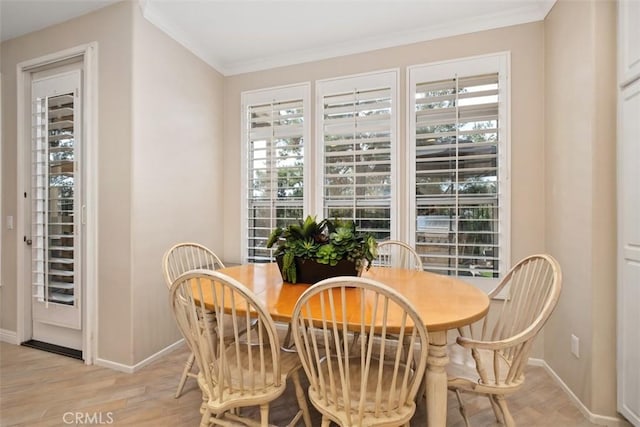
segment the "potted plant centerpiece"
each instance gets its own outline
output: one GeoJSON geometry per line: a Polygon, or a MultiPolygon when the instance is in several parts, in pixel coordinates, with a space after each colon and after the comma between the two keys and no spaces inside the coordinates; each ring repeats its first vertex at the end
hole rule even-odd
{"type": "Polygon", "coordinates": [[[309,216],[303,221],[299,221],[284,228],[278,227],[272,231],[267,242],[267,247],[271,249],[277,242],[277,248],[274,254],[284,281],[292,283],[314,283],[329,277],[348,275],[359,276],[362,270],[370,267],[372,261],[377,255],[377,243],[371,234],[358,232],[355,222],[351,220],[334,220],[324,219],[318,223],[315,217],[309,216]]]}

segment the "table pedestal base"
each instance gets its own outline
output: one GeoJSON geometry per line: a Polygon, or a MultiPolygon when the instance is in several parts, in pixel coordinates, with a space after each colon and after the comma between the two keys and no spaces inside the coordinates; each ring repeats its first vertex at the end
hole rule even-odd
{"type": "Polygon", "coordinates": [[[429,343],[428,359],[426,375],[426,394],[427,416],[427,425],[430,427],[445,427],[447,414],[447,374],[445,368],[449,361],[447,354],[447,334],[445,330],[444,332],[429,332],[429,343]]]}

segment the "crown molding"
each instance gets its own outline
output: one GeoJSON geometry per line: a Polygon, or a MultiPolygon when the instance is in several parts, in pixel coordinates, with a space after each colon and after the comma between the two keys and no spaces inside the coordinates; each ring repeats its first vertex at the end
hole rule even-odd
{"type": "Polygon", "coordinates": [[[432,40],[543,20],[557,0],[545,0],[537,4],[525,3],[520,7],[499,13],[494,13],[437,25],[415,30],[404,31],[347,41],[339,44],[290,52],[280,55],[274,55],[242,61],[223,63],[202,43],[191,37],[154,8],[154,0],[140,0],[143,16],[149,21],[223,75],[230,76],[349,55],[432,40]]]}
{"type": "Polygon", "coordinates": [[[542,7],[525,6],[507,12],[466,19],[422,29],[399,32],[356,40],[351,40],[342,44],[313,49],[298,51],[276,56],[226,64],[226,75],[233,75],[257,71],[343,56],[410,44],[487,30],[539,21],[543,20],[552,7],[556,0],[547,0],[542,7]]]}

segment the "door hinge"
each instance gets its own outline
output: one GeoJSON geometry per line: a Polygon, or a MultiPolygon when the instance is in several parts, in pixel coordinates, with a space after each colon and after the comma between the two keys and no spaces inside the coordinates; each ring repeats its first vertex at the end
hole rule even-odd
{"type": "Polygon", "coordinates": [[[27,192],[24,192],[24,198],[27,198],[27,192]]]}

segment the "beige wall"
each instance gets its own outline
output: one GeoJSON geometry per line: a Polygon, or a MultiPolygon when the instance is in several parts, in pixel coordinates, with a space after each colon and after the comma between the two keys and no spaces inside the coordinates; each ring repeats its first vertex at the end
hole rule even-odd
{"type": "MultiPolygon", "coordinates": [[[[99,184],[98,271],[98,357],[122,363],[131,361],[130,341],[131,337],[130,225],[131,221],[130,210],[131,191],[130,182],[131,144],[131,71],[132,3],[124,2],[49,28],[1,43],[3,138],[2,218],[13,214],[17,225],[23,218],[17,218],[17,190],[16,95],[16,64],[86,43],[98,41],[99,141],[98,146],[99,166],[97,171],[99,184]]],[[[16,251],[25,249],[22,244],[17,244],[16,230],[4,230],[2,237],[2,274],[3,292],[0,328],[15,332],[17,326],[16,299],[17,283],[25,278],[16,271],[16,251]]]]}
{"type": "Polygon", "coordinates": [[[615,306],[616,284],[615,261],[615,148],[616,135],[615,5],[613,1],[591,1],[575,2],[562,0],[555,5],[545,21],[545,131],[546,227],[547,251],[559,259],[564,275],[563,292],[555,314],[545,329],[545,359],[590,411],[602,415],[614,416],[616,412],[615,306]],[[570,354],[570,334],[580,337],[580,359],[570,354]]]}
{"type": "MultiPolygon", "coordinates": [[[[242,91],[308,81],[315,93],[314,80],[391,68],[400,68],[400,144],[405,145],[406,66],[501,51],[511,51],[512,261],[535,252],[547,251],[560,259],[565,279],[562,297],[534,356],[543,357],[593,413],[615,416],[615,211],[610,207],[615,206],[615,7],[613,1],[558,1],[545,21],[224,78],[141,19],[135,2],[121,3],[66,23],[0,44],[2,80],[2,219],[16,214],[16,63],[91,41],[99,42],[99,238],[99,357],[128,365],[135,364],[179,337],[166,312],[166,295],[159,268],[161,253],[177,240],[197,240],[215,249],[227,261],[240,262],[240,177],[240,95],[242,91]],[[572,333],[581,337],[581,358],[571,358],[569,340],[572,333]]],[[[0,329],[16,329],[16,288],[19,278],[15,269],[17,238],[14,230],[2,231],[2,290],[0,329]]]]}
{"type": "Polygon", "coordinates": [[[165,250],[177,242],[192,241],[203,243],[222,256],[222,202],[226,196],[222,193],[223,169],[222,156],[223,118],[223,77],[168,36],[144,19],[137,8],[134,15],[133,50],[133,107],[132,196],[132,263],[133,345],[134,362],[138,362],[181,338],[169,310],[167,292],[161,272],[161,260],[165,250]]]}
{"type": "MultiPolygon", "coordinates": [[[[511,51],[511,83],[512,95],[511,118],[512,140],[511,152],[512,170],[512,235],[512,256],[514,260],[544,249],[543,128],[543,23],[530,24],[448,38],[281,68],[229,77],[225,80],[225,111],[230,112],[225,121],[225,186],[227,198],[224,217],[225,231],[225,258],[238,263],[241,259],[241,243],[239,239],[241,227],[240,199],[241,195],[240,177],[240,92],[249,90],[308,81],[312,82],[311,94],[315,92],[315,81],[319,79],[400,67],[400,145],[404,149],[406,138],[406,66],[463,57],[505,51],[511,51]]],[[[312,117],[315,112],[312,102],[312,117]]]]}
{"type": "MultiPolygon", "coordinates": [[[[142,18],[137,2],[126,1],[41,31],[2,43],[2,105],[3,141],[2,218],[17,213],[16,164],[16,63],[86,43],[98,41],[99,84],[98,88],[99,166],[97,171],[99,184],[98,273],[98,341],[97,358],[127,366],[132,366],[178,340],[179,336],[168,308],[168,293],[161,274],[162,255],[170,245],[183,240],[199,241],[221,253],[223,249],[221,232],[222,214],[219,203],[222,198],[222,174],[223,80],[222,76],[142,18]]],[[[24,279],[16,273],[16,250],[24,248],[17,244],[16,230],[2,232],[2,310],[0,314],[0,328],[14,332],[17,326],[16,299],[17,282],[24,279]]]]}

